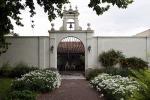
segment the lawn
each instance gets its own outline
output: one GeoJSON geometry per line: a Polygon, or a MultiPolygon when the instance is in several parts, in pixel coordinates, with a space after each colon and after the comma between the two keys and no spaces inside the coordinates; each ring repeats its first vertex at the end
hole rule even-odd
{"type": "Polygon", "coordinates": [[[10,89],[11,84],[13,79],[9,78],[0,78],[0,100],[5,97],[8,92],[10,89]]]}

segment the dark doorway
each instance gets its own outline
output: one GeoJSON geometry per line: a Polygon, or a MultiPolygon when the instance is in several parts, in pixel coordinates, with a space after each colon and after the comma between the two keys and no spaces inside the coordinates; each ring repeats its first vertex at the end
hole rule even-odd
{"type": "Polygon", "coordinates": [[[59,71],[85,71],[85,49],[83,44],[82,41],[77,38],[73,37],[67,37],[63,39],[62,39],[59,44],[57,50],[57,67],[59,71]]]}

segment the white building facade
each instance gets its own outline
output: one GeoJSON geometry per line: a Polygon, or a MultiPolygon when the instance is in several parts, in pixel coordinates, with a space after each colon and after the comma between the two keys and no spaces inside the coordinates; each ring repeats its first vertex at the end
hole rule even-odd
{"type": "Polygon", "coordinates": [[[1,65],[6,62],[8,62],[13,65],[14,64],[16,64],[20,62],[24,62],[30,65],[37,66],[41,68],[53,68],[57,69],[58,57],[58,53],[57,49],[59,44],[62,39],[69,37],[74,37],[78,39],[83,43],[84,47],[85,62],[84,67],[85,67],[85,71],[90,68],[100,68],[102,67],[99,61],[98,62],[98,57],[103,51],[107,51],[111,49],[118,50],[122,52],[127,56],[125,57],[133,57],[133,56],[142,58],[144,60],[150,63],[150,37],[99,37],[94,37],[94,31],[90,29],[90,24],[87,24],[87,30],[82,30],[82,27],[80,27],[78,18],[79,14],[77,7],[74,11],[70,6],[69,10],[64,9],[63,18],[63,24],[60,30],[55,30],[54,25],[55,24],[52,24],[52,28],[47,32],[49,32],[49,36],[37,37],[29,37],[31,36],[24,37],[20,36],[16,37],[7,37],[7,41],[11,43],[7,52],[1,55],[0,58],[1,65]]]}

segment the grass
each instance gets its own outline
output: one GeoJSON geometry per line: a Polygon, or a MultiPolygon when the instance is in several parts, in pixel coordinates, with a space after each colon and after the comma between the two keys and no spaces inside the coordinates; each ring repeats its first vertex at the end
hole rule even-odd
{"type": "Polygon", "coordinates": [[[10,89],[11,85],[13,79],[9,78],[0,78],[0,100],[5,97],[10,89]]]}

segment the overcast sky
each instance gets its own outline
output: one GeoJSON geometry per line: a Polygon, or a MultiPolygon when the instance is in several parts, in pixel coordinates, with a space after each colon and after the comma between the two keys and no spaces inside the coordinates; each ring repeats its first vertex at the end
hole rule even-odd
{"type": "MultiPolygon", "coordinates": [[[[116,7],[111,7],[111,8],[107,13],[106,11],[103,15],[97,16],[95,12],[93,12],[93,10],[87,6],[89,1],[90,0],[70,0],[73,8],[77,5],[80,13],[79,20],[80,21],[80,25],[84,31],[87,27],[87,23],[91,23],[91,27],[95,32],[94,36],[95,35],[104,36],[131,36],[137,33],[150,29],[150,0],[143,0],[145,1],[139,0],[135,0],[133,4],[129,5],[130,6],[126,9],[120,9],[116,7]]],[[[48,20],[47,16],[44,12],[42,8],[36,5],[36,10],[37,14],[33,18],[35,22],[35,27],[33,30],[31,27],[31,18],[29,17],[30,15],[27,10],[22,12],[21,18],[22,16],[23,20],[24,27],[19,27],[15,25],[14,30],[14,32],[18,33],[21,37],[22,35],[29,36],[48,36],[48,30],[52,29],[51,28],[51,24],[48,20]]],[[[57,31],[62,24],[62,19],[58,18],[55,20],[51,22],[55,24],[55,29],[57,29],[57,31]]]]}

